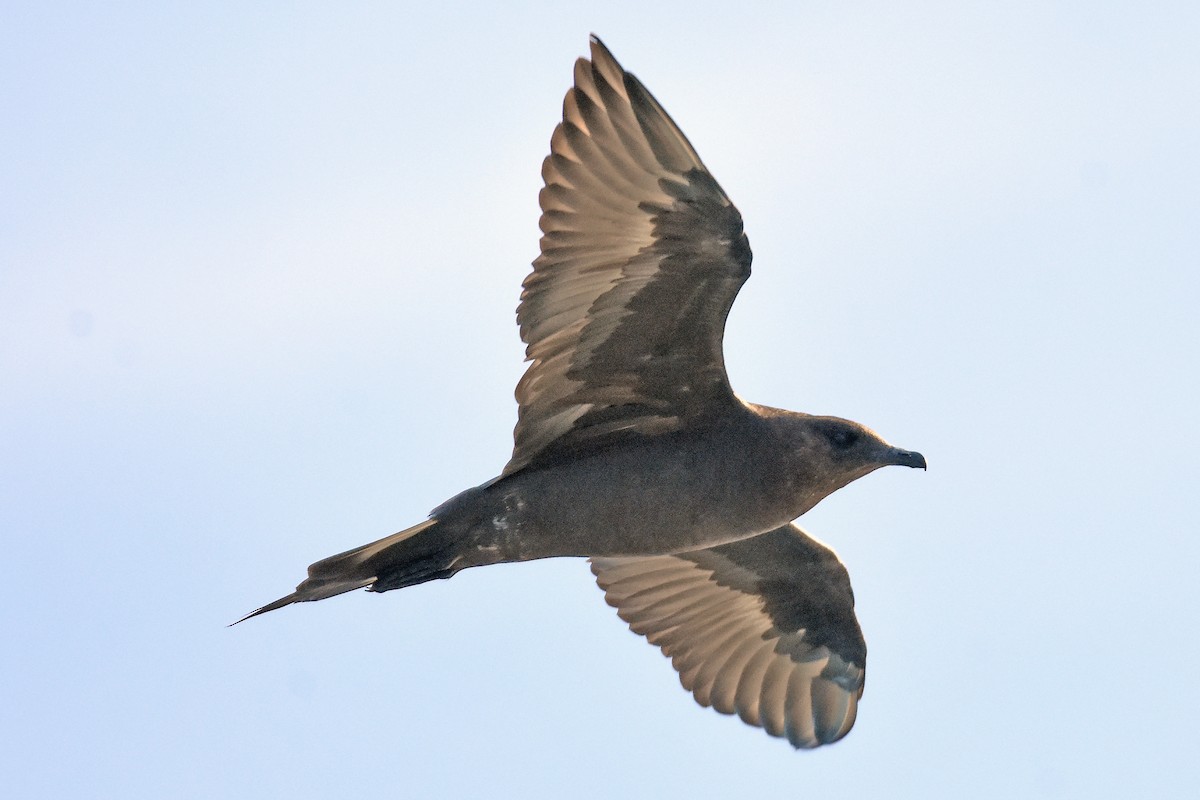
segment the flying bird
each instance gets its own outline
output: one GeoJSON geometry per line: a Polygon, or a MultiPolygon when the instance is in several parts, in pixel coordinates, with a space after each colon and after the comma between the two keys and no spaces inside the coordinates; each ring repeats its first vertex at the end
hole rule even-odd
{"type": "Polygon", "coordinates": [[[597,37],[590,38],[591,60],[580,58],[542,169],[540,253],[523,285],[517,318],[529,365],[515,390],[519,408],[512,457],[497,478],[463,492],[434,509],[427,520],[383,539],[316,562],[294,592],[256,610],[244,619],[297,602],[321,600],[362,587],[379,593],[453,576],[465,568],[551,557],[586,557],[608,601],[632,629],[667,654],[697,701],[805,748],[840,740],[853,726],[864,684],[865,648],[847,572],[833,551],[791,523],[829,494],[887,464],[926,468],[923,455],[892,446],[866,427],[845,419],[780,410],[743,401],[730,389],[721,343],[729,308],[750,274],[751,252],[739,213],[673,120],[637,78],[623,69],[597,37]]]}

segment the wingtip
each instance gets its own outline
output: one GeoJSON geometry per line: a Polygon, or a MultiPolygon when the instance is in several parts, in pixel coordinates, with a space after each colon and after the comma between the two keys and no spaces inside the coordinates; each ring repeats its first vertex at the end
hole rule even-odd
{"type": "Polygon", "coordinates": [[[594,33],[589,33],[589,46],[592,52],[593,59],[598,55],[602,55],[615,61],[610,51],[601,39],[594,33]]]}

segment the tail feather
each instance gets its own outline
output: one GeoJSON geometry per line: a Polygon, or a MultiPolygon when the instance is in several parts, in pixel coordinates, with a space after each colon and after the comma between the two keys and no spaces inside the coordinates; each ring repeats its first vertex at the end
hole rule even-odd
{"type": "MultiPolygon", "coordinates": [[[[296,591],[257,609],[230,625],[235,625],[248,619],[297,602],[317,601],[374,584],[386,573],[390,575],[414,558],[403,545],[415,536],[437,524],[437,519],[429,519],[417,525],[366,545],[315,562],[308,569],[308,577],[296,587],[296,591]]],[[[448,576],[440,574],[446,570],[424,568],[418,563],[410,566],[405,572],[415,574],[428,574],[428,578],[448,576]]],[[[400,586],[389,585],[375,590],[382,591],[400,586]]],[[[422,581],[416,580],[402,585],[422,581]]]]}

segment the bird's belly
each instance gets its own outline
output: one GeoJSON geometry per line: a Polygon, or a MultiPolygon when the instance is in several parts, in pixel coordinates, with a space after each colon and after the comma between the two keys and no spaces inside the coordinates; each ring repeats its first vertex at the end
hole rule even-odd
{"type": "Polygon", "coordinates": [[[755,474],[764,460],[756,460],[757,469],[738,459],[715,459],[708,453],[674,449],[669,454],[621,453],[559,466],[552,470],[513,476],[485,489],[486,510],[477,523],[477,534],[494,540],[502,560],[527,560],[556,556],[629,556],[684,552],[747,538],[785,524],[801,512],[794,497],[780,496],[778,475],[755,474]]]}

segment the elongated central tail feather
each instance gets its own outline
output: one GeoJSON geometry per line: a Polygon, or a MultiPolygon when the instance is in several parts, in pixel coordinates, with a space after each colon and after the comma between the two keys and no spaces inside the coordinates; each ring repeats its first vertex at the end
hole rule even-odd
{"type": "Polygon", "coordinates": [[[233,624],[297,602],[317,601],[369,585],[374,591],[385,591],[453,574],[444,543],[431,529],[437,524],[437,519],[429,519],[417,525],[374,542],[315,562],[308,569],[308,577],[290,594],[253,611],[233,624]]]}

